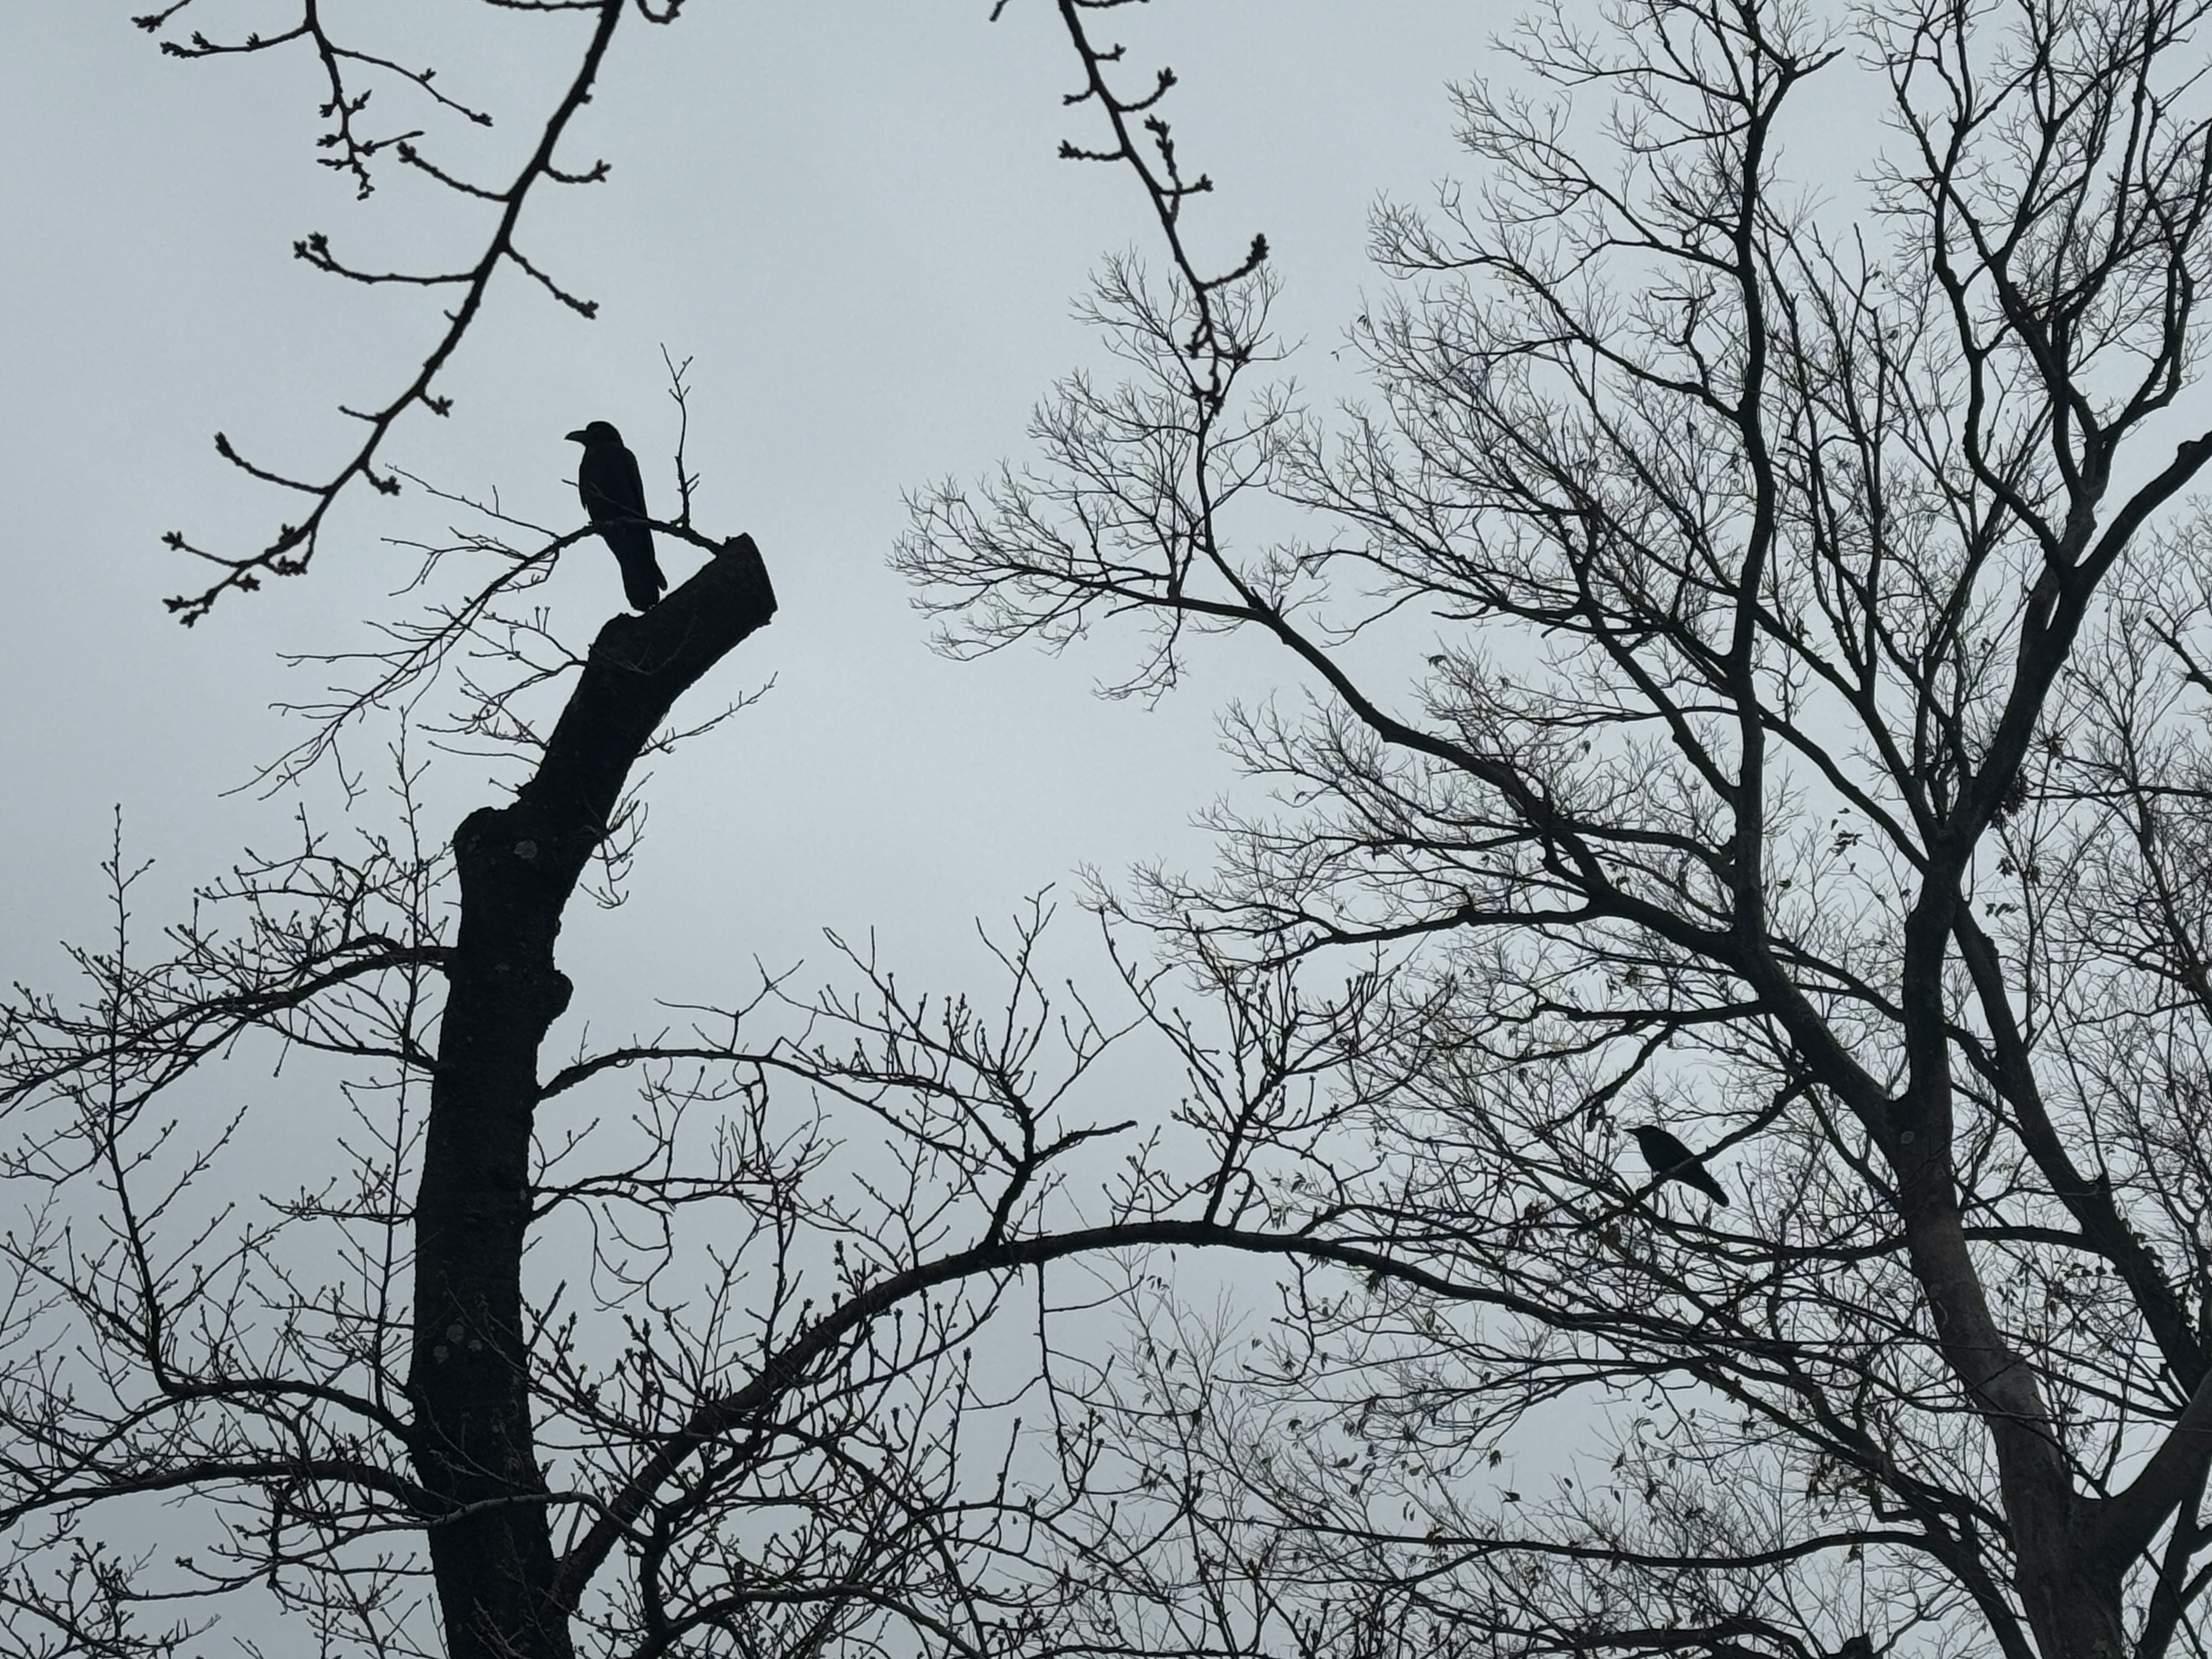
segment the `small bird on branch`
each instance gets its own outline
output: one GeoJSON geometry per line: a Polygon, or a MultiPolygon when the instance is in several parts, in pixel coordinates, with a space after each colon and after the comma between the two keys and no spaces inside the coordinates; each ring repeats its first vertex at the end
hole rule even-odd
{"type": "Polygon", "coordinates": [[[626,597],[632,608],[642,613],[656,603],[667,585],[655,556],[638,464],[614,426],[605,421],[593,421],[583,428],[568,433],[567,439],[585,446],[578,470],[578,490],[592,521],[620,565],[626,597]]]}
{"type": "Polygon", "coordinates": [[[1643,1156],[1658,1180],[1675,1179],[1697,1189],[1725,1206],[1730,1202],[1726,1192],[1704,1166],[1703,1159],[1669,1132],[1655,1125],[1632,1128],[1643,1156]]]}

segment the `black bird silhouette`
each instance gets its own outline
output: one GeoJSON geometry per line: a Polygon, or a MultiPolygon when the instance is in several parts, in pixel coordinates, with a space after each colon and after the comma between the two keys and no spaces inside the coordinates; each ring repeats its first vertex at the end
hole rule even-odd
{"type": "Polygon", "coordinates": [[[1646,1163],[1662,1181],[1672,1177],[1705,1194],[1724,1206],[1730,1201],[1725,1191],[1704,1166],[1703,1161],[1668,1131],[1655,1126],[1644,1126],[1632,1130],[1646,1163]]]}
{"type": "Polygon", "coordinates": [[[595,420],[584,428],[567,434],[567,439],[585,446],[578,470],[579,492],[592,523],[618,562],[629,604],[642,612],[655,604],[667,584],[657,564],[638,465],[613,424],[595,420]]]}

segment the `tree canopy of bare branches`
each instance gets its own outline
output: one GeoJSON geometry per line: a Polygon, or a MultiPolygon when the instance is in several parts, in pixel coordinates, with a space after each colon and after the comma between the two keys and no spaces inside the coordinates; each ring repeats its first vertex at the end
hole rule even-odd
{"type": "Polygon", "coordinates": [[[1287,1310],[1309,1352],[1273,1388],[1208,1389],[1166,1370],[1126,1406],[1189,1498],[1173,1564],[1129,1548],[1098,1593],[1138,1648],[1266,1630],[1300,1652],[1817,1653],[1863,1638],[1879,1650],[2156,1656],[2197,1643],[2208,1544],[2198,1510],[2212,1443],[2206,882],[2209,544],[2190,493],[2212,451],[2198,370],[2212,180],[2205,9],[2195,4],[1808,7],[1753,0],[1542,6],[1455,100],[1474,180],[1429,210],[1381,209],[1374,246],[1394,285],[1357,325],[1374,401],[1322,419],[1250,380],[1268,353],[1263,276],[1208,295],[1116,265],[1097,302],[1130,380],[1069,380],[1037,414],[1033,464],[920,496],[903,559],[957,652],[1068,639],[1116,615],[1150,627],[1129,690],[1165,689],[1200,632],[1239,629],[1278,643],[1313,702],[1232,711],[1231,743],[1284,810],[1228,816],[1212,878],[1150,881],[1130,908],[1212,954],[1260,963],[1380,950],[1394,1016],[1349,1062],[1372,1079],[1371,1169],[1335,1193],[1404,1258],[1524,1297],[1534,1316],[1471,1320],[1387,1279],[1287,1310]],[[1623,1203],[1621,1129],[1668,1124],[1749,1201],[1623,1203]],[[1610,1455],[1478,1504],[1479,1456],[1547,1422],[1611,1425],[1610,1455]],[[1250,497],[1306,513],[1304,538],[1269,538],[1250,497]]]}

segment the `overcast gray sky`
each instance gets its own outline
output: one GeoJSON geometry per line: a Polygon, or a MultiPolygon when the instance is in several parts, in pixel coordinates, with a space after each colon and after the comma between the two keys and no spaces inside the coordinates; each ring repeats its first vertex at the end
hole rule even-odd
{"type": "MultiPolygon", "coordinates": [[[[779,586],[781,617],[721,670],[726,691],[777,684],[738,724],[659,767],[635,902],[611,923],[580,917],[563,949],[651,963],[659,995],[702,994],[686,976],[734,952],[787,961],[831,925],[913,953],[1082,865],[1205,857],[1190,816],[1228,781],[1212,720],[1226,695],[1266,691],[1275,665],[1233,649],[1159,710],[1097,701],[1090,688],[1128,659],[1109,637],[1055,662],[1024,651],[969,667],[939,659],[884,557],[904,521],[900,491],[1023,453],[1025,413],[1054,375],[1097,356],[1070,307],[1103,254],[1158,243],[1127,171],[1056,161],[1060,139],[1097,140],[1096,112],[1060,106],[1077,68],[1049,4],[1016,0],[994,26],[986,0],[820,0],[801,6],[696,3],[675,28],[626,26],[563,162],[611,161],[610,182],[533,201],[523,244],[601,313],[586,323],[510,273],[445,381],[454,417],[409,416],[391,456],[414,472],[565,529],[577,520],[566,429],[597,416],[621,425],[664,501],[673,430],[659,347],[693,357],[702,526],[756,534],[779,586]]],[[[481,222],[398,185],[357,207],[344,180],[315,164],[319,82],[298,50],[198,64],[164,59],[120,7],[72,3],[0,8],[0,137],[7,153],[0,459],[11,501],[0,834],[12,854],[0,967],[50,978],[54,940],[98,927],[96,860],[113,803],[175,892],[223,867],[242,838],[273,842],[283,807],[222,793],[288,741],[271,701],[315,689],[277,654],[358,644],[362,619],[406,614],[390,593],[412,565],[381,542],[444,517],[420,497],[349,496],[311,575],[223,604],[187,632],[159,604],[196,575],[157,541],[172,526],[210,546],[257,545],[290,504],[230,473],[210,447],[217,428],[274,466],[313,474],[353,438],[334,404],[380,404],[402,383],[434,321],[420,294],[362,291],[292,260],[292,240],[318,228],[365,264],[471,246],[481,222]]],[[[1444,81],[1476,66],[1498,11],[1451,0],[1190,0],[1114,14],[1137,69],[1172,63],[1184,82],[1169,106],[1187,161],[1218,181],[1197,214],[1199,246],[1230,264],[1255,230],[1273,246],[1299,377],[1322,383],[1364,283],[1364,216],[1378,190],[1422,195],[1454,165],[1444,81]]],[[[453,34],[451,6],[378,0],[348,8],[404,62],[436,62],[446,90],[507,117],[491,134],[433,129],[494,174],[534,132],[583,29],[494,13],[453,34]]],[[[584,547],[550,591],[580,638],[617,601],[611,564],[584,547]]],[[[204,0],[191,15],[214,33],[283,21],[276,0],[204,0]]],[[[471,800],[466,767],[447,766],[446,786],[471,800]]]]}

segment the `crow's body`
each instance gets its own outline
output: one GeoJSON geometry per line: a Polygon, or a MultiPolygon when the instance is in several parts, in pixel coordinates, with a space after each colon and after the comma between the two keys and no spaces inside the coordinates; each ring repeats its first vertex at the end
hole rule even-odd
{"type": "Polygon", "coordinates": [[[580,495],[592,521],[620,565],[626,597],[632,608],[642,612],[654,605],[667,585],[656,560],[638,464],[611,423],[598,420],[566,436],[585,447],[577,472],[580,495]]]}
{"type": "Polygon", "coordinates": [[[1701,1158],[1664,1128],[1646,1126],[1632,1129],[1646,1163],[1660,1180],[1676,1179],[1708,1195],[1724,1206],[1730,1201],[1725,1191],[1705,1167],[1701,1158]]]}

